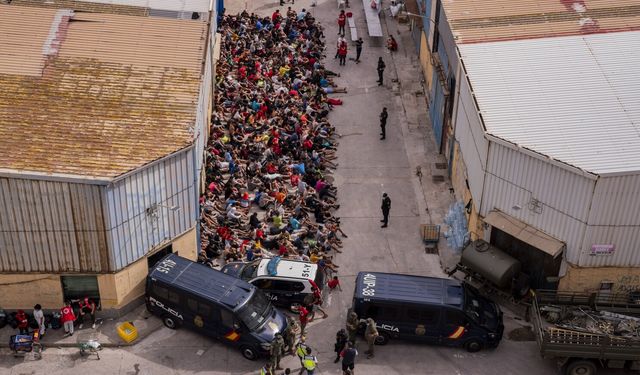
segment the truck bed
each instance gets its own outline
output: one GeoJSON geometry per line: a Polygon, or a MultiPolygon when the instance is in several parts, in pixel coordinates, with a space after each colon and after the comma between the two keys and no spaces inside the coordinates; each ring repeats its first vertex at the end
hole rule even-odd
{"type": "MultiPolygon", "coordinates": [[[[582,332],[548,326],[541,314],[540,307],[541,303],[566,304],[578,306],[593,306],[593,298],[588,294],[579,295],[575,294],[570,298],[561,295],[546,292],[536,295],[532,298],[531,320],[533,325],[533,330],[541,352],[542,356],[546,358],[584,358],[604,360],[640,360],[640,340],[631,338],[582,332]]],[[[621,301],[615,303],[616,311],[624,311],[628,313],[635,313],[640,312],[640,306],[626,305],[621,301]]],[[[601,310],[610,311],[609,307],[601,310]]]]}

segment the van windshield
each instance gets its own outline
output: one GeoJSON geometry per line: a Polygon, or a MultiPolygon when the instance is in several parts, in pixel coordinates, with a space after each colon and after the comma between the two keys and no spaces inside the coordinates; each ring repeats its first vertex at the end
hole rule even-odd
{"type": "Polygon", "coordinates": [[[472,288],[465,286],[464,289],[464,313],[476,323],[490,329],[494,329],[497,321],[497,312],[493,304],[481,296],[472,288]]]}
{"type": "Polygon", "coordinates": [[[256,290],[250,299],[238,312],[238,316],[247,327],[251,330],[256,330],[263,324],[271,313],[273,308],[270,303],[270,302],[262,292],[256,290]]]}

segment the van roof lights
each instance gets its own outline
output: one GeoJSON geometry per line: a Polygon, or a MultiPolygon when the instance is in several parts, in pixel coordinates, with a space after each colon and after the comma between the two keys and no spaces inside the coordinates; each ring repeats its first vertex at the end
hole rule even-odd
{"type": "Polygon", "coordinates": [[[277,256],[273,258],[267,263],[267,273],[271,276],[277,276],[277,266],[281,259],[279,256],[277,256]]]}

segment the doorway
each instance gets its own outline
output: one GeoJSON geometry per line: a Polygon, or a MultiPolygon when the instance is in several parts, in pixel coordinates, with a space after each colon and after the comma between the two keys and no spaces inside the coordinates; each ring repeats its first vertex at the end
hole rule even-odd
{"type": "Polygon", "coordinates": [[[165,256],[173,252],[172,246],[173,245],[169,244],[155,253],[147,257],[148,265],[149,269],[154,267],[156,263],[160,260],[165,256]]]}
{"type": "Polygon", "coordinates": [[[546,279],[549,277],[557,277],[559,273],[562,256],[557,256],[554,258],[549,254],[518,239],[505,232],[494,227],[491,231],[490,243],[502,250],[509,255],[521,262],[522,266],[521,271],[527,274],[530,278],[530,287],[533,289],[549,289],[556,290],[558,286],[558,281],[551,282],[546,279]]]}

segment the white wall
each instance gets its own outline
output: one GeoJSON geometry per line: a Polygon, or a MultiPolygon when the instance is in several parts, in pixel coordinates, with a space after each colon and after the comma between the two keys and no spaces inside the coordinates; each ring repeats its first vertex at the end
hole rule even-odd
{"type": "Polygon", "coordinates": [[[629,175],[627,176],[603,177],[597,181],[589,216],[587,232],[582,247],[581,256],[578,263],[581,266],[640,266],[640,175],[629,175]],[[592,256],[590,253],[592,244],[615,244],[615,252],[611,255],[592,256]]]}
{"type": "Polygon", "coordinates": [[[480,212],[485,217],[492,209],[498,209],[568,244],[565,258],[574,265],[578,261],[582,239],[586,230],[588,212],[595,181],[497,143],[491,142],[483,197],[480,212]],[[537,213],[530,205],[532,197],[536,199],[542,204],[541,212],[537,213]],[[514,209],[518,205],[521,209],[514,209]]]}
{"type": "Polygon", "coordinates": [[[459,144],[466,168],[469,184],[473,199],[477,208],[482,198],[482,192],[484,181],[484,171],[486,168],[486,163],[489,143],[484,136],[484,128],[477,113],[475,105],[466,77],[462,77],[459,81],[460,89],[459,97],[456,112],[455,136],[456,140],[459,144]]]}

